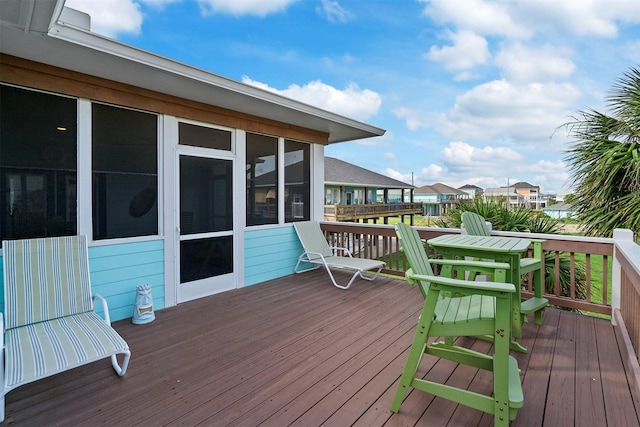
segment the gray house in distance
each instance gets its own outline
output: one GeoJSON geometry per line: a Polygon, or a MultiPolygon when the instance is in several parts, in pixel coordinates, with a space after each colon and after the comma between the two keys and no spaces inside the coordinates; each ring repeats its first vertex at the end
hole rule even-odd
{"type": "Polygon", "coordinates": [[[423,186],[415,190],[415,200],[423,203],[423,216],[441,216],[446,214],[460,200],[467,200],[471,198],[469,194],[464,191],[454,188],[442,183],[434,183],[436,184],[423,186]]]}
{"type": "Polygon", "coordinates": [[[471,198],[473,199],[477,197],[482,197],[484,193],[483,189],[475,185],[469,184],[467,184],[463,186],[458,188],[460,190],[470,195],[471,198]]]}
{"type": "Polygon", "coordinates": [[[375,222],[381,217],[386,224],[388,217],[422,214],[421,203],[413,203],[413,196],[414,186],[341,160],[330,157],[325,157],[324,169],[325,173],[325,220],[332,221],[355,221],[362,220],[367,223],[370,218],[375,222]],[[407,203],[402,201],[408,199],[407,203]]]}

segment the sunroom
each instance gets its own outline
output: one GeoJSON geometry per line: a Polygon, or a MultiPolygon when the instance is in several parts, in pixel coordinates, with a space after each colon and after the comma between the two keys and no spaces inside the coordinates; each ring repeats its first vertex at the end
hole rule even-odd
{"type": "Polygon", "coordinates": [[[131,317],[137,284],[151,284],[155,308],[160,309],[215,293],[254,284],[293,273],[299,245],[290,222],[323,217],[323,147],[328,144],[382,135],[384,130],[128,46],[89,31],[89,16],[64,7],[64,1],[27,1],[1,2],[0,111],[1,130],[0,161],[0,238],[7,239],[83,234],[90,237],[90,259],[93,287],[109,301],[112,320],[131,317]]]}

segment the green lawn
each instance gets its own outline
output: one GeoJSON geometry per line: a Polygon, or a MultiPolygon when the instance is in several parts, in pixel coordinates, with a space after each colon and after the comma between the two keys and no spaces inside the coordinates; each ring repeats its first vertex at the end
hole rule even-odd
{"type": "MultiPolygon", "coordinates": [[[[603,255],[591,255],[590,259],[591,273],[591,293],[593,302],[602,302],[603,255]]],[[[607,291],[607,302],[611,304],[611,288],[612,266],[612,257],[608,257],[607,291]]],[[[576,263],[580,263],[586,266],[586,254],[576,253],[575,258],[576,263]]]]}

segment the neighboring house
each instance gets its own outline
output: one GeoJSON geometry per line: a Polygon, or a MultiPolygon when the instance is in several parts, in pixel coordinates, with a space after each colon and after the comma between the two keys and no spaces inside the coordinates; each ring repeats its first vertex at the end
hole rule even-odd
{"type": "Polygon", "coordinates": [[[423,186],[415,190],[414,201],[423,203],[423,215],[428,216],[441,216],[445,215],[461,200],[468,200],[472,197],[466,192],[441,183],[435,183],[437,184],[423,186]]]}
{"type": "Polygon", "coordinates": [[[484,193],[483,189],[475,185],[469,184],[467,184],[463,186],[458,188],[459,190],[463,191],[469,195],[471,199],[475,199],[477,197],[482,197],[484,193]]]}
{"type": "Polygon", "coordinates": [[[524,197],[524,206],[533,209],[540,209],[546,206],[548,201],[548,196],[541,194],[539,186],[535,186],[526,182],[518,182],[514,184],[515,191],[524,197]]]}
{"type": "Polygon", "coordinates": [[[576,216],[577,212],[574,207],[568,204],[561,202],[562,203],[557,203],[547,207],[543,208],[542,210],[544,214],[553,218],[571,218],[576,216]]]}
{"type": "Polygon", "coordinates": [[[325,156],[325,220],[346,221],[376,219],[383,217],[396,216],[421,214],[420,206],[412,202],[414,186],[341,160],[325,156]],[[362,205],[376,205],[375,207],[362,205]],[[406,199],[409,203],[403,203],[406,199]]]}
{"type": "Polygon", "coordinates": [[[525,200],[524,196],[518,193],[515,188],[510,186],[511,187],[505,187],[489,188],[485,189],[483,198],[486,200],[491,200],[502,199],[507,200],[510,206],[514,207],[523,205],[525,200]]]}
{"type": "Polygon", "coordinates": [[[540,209],[546,206],[548,202],[549,196],[541,194],[539,186],[535,186],[525,182],[518,182],[513,185],[508,187],[488,188],[485,191],[485,199],[494,199],[499,197],[508,198],[510,206],[521,206],[533,209],[540,209]]]}
{"type": "Polygon", "coordinates": [[[324,196],[324,145],[382,135],[384,130],[141,50],[89,32],[90,16],[64,7],[64,1],[19,0],[2,3],[0,19],[0,189],[0,238],[9,239],[81,234],[90,236],[89,260],[94,291],[108,299],[112,321],[132,316],[137,284],[151,284],[156,309],[230,289],[237,288],[292,274],[301,248],[290,222],[323,218],[324,196]]]}
{"type": "Polygon", "coordinates": [[[569,189],[571,190],[565,190],[561,192],[560,192],[556,195],[555,200],[558,202],[564,202],[566,197],[569,196],[573,195],[573,190],[569,189]]]}

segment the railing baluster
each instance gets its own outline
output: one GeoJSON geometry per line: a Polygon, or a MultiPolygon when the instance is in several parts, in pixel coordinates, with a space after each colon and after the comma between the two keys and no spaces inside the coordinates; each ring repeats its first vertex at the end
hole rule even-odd
{"type": "Polygon", "coordinates": [[[586,279],[586,289],[587,295],[586,297],[588,302],[591,302],[592,300],[591,296],[592,292],[591,275],[591,254],[587,253],[585,257],[586,279]]]}
{"type": "Polygon", "coordinates": [[[559,251],[555,251],[555,266],[554,270],[555,274],[554,289],[554,295],[559,296],[560,296],[560,253],[559,251]]]}
{"type": "Polygon", "coordinates": [[[575,299],[576,295],[575,271],[575,254],[574,252],[570,252],[570,295],[572,299],[575,299]]]}
{"type": "Polygon", "coordinates": [[[602,289],[602,302],[605,306],[609,304],[608,297],[608,280],[607,282],[608,274],[608,256],[604,255],[603,258],[603,266],[602,289]]]}

